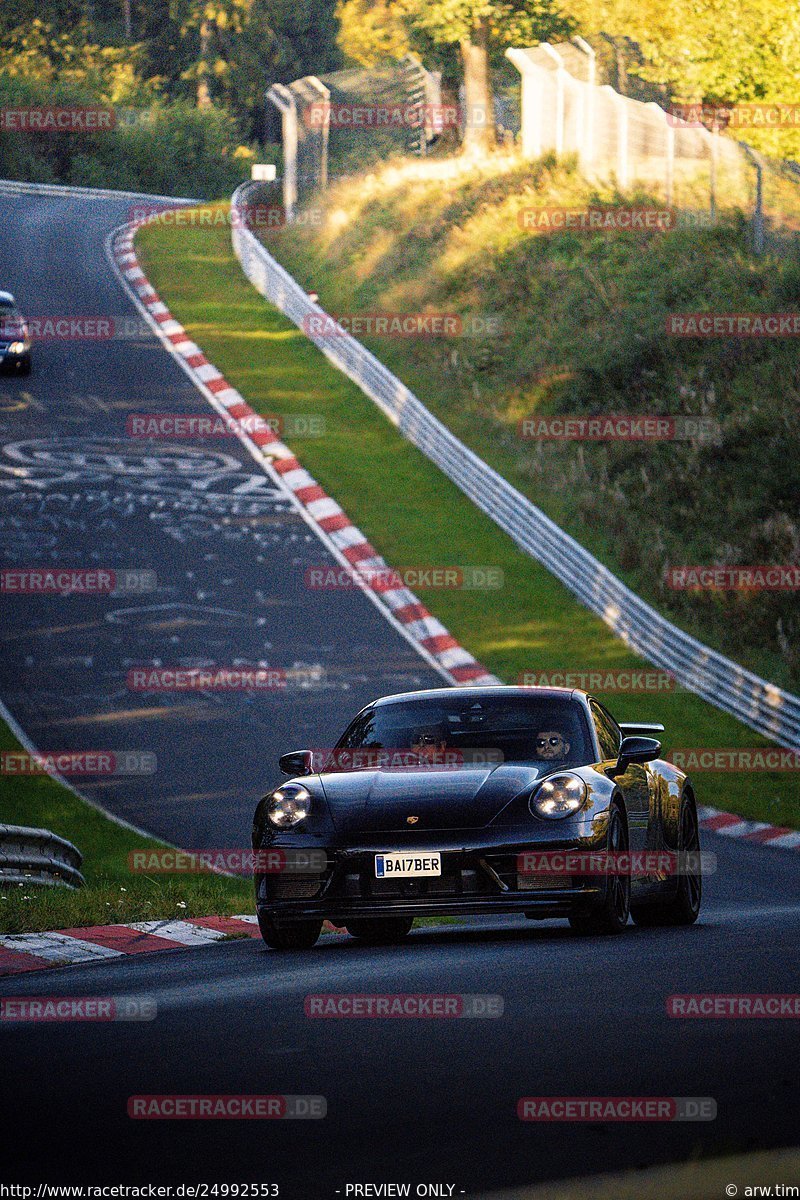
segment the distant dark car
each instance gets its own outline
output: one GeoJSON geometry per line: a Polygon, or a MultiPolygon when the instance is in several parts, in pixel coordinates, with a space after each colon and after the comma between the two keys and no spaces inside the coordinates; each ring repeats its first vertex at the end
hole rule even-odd
{"type": "Polygon", "coordinates": [[[324,919],[369,942],[397,941],[408,933],[416,916],[519,913],[533,919],[564,917],[581,933],[618,933],[632,916],[637,925],[689,925],[697,919],[701,901],[698,815],[693,787],[685,774],[660,758],[659,725],[618,724],[599,702],[580,690],[507,687],[434,689],[378,699],[357,714],[332,752],[296,751],[280,758],[281,770],[292,778],[260,800],[254,819],[256,905],[262,936],[271,948],[307,948],[315,944],[324,919]],[[645,874],[608,868],[649,850],[645,874]],[[672,863],[680,852],[691,869],[677,871],[672,863]]]}
{"type": "Polygon", "coordinates": [[[12,370],[27,376],[31,371],[31,344],[28,327],[13,295],[8,292],[0,291],[0,370],[6,371],[12,370]]]}

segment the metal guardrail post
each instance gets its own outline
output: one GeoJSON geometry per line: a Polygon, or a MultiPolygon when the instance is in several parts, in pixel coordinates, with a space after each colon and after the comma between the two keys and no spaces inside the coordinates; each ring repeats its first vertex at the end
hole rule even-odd
{"type": "Polygon", "coordinates": [[[758,256],[763,255],[765,247],[765,226],[763,204],[763,188],[764,160],[753,148],[742,142],[742,150],[756,168],[756,188],[753,213],[751,223],[753,247],[754,253],[758,256]]]}

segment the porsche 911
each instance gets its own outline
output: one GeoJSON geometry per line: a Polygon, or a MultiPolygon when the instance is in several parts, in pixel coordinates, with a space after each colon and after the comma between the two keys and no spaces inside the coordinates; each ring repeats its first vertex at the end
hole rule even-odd
{"type": "Polygon", "coordinates": [[[272,868],[255,871],[256,906],[262,937],[271,948],[311,948],[326,921],[367,942],[386,943],[405,938],[417,917],[518,914],[531,919],[565,918],[581,934],[620,934],[630,917],[639,925],[689,925],[698,918],[702,889],[697,803],[690,778],[660,755],[662,725],[632,721],[618,723],[599,700],[579,690],[497,686],[435,689],[380,698],[362,708],[330,751],[299,750],[281,756],[280,768],[289,778],[261,799],[254,818],[253,849],[268,852],[272,868]]]}

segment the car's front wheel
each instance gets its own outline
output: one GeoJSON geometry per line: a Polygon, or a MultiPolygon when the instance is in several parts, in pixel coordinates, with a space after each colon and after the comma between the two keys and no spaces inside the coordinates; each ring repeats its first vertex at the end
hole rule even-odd
{"type": "MultiPolygon", "coordinates": [[[[601,905],[588,912],[576,912],[570,915],[569,923],[576,932],[587,935],[614,934],[622,932],[628,921],[630,910],[631,880],[629,875],[611,874],[607,878],[606,895],[601,905]]],[[[615,856],[628,850],[628,837],[626,824],[621,810],[615,806],[610,809],[607,845],[609,855],[615,856]]]]}
{"type": "Polygon", "coordinates": [[[322,927],[322,922],[314,920],[301,921],[279,926],[267,916],[259,912],[258,917],[259,927],[263,940],[270,948],[278,950],[309,949],[313,947],[318,940],[322,927]]]}
{"type": "Polygon", "coordinates": [[[19,360],[17,368],[19,375],[26,376],[30,375],[32,366],[31,359],[31,355],[27,354],[19,360]]]}
{"type": "Polygon", "coordinates": [[[386,944],[402,941],[409,933],[413,924],[413,918],[397,917],[399,918],[370,918],[354,919],[346,924],[347,932],[354,938],[373,945],[386,944]]]}

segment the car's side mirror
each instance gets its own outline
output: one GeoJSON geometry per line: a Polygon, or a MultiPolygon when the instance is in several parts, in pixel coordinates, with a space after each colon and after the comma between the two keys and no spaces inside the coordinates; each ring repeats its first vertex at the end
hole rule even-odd
{"type": "Polygon", "coordinates": [[[662,749],[661,744],[657,739],[641,736],[625,736],[622,740],[617,761],[613,768],[609,768],[607,773],[612,777],[624,774],[632,763],[647,763],[659,757],[662,749]]]}
{"type": "Polygon", "coordinates": [[[283,754],[279,760],[279,767],[283,774],[292,777],[309,775],[315,772],[313,762],[314,756],[312,750],[300,750],[283,754]]]}

